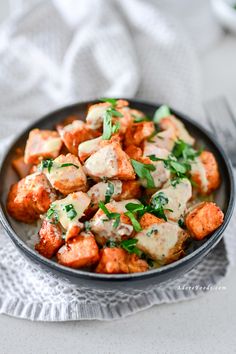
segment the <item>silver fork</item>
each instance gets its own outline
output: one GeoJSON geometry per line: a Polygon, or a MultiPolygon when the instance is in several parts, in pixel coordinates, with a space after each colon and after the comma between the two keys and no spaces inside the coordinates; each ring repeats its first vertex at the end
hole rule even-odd
{"type": "Polygon", "coordinates": [[[230,158],[233,165],[236,166],[236,119],[232,112],[232,111],[226,98],[222,96],[218,98],[205,102],[204,105],[208,120],[209,126],[212,131],[216,136],[219,141],[220,142],[230,158]]]}

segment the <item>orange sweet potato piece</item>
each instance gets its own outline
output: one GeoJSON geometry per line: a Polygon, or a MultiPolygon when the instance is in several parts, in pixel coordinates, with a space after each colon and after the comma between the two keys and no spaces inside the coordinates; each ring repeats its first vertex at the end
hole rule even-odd
{"type": "Polygon", "coordinates": [[[64,242],[62,236],[62,231],[59,225],[53,224],[46,220],[44,220],[42,224],[41,228],[39,232],[40,239],[39,243],[35,245],[35,249],[43,256],[50,259],[51,258],[55,255],[64,242]]]}

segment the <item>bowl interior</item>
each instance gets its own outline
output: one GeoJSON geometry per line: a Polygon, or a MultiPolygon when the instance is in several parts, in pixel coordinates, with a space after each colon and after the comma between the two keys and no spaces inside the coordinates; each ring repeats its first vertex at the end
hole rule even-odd
{"type": "MultiPolygon", "coordinates": [[[[35,257],[50,266],[54,263],[53,267],[64,268],[53,261],[44,259],[34,250],[33,243],[28,240],[34,241],[33,233],[37,236],[37,227],[30,226],[14,221],[7,213],[5,207],[7,194],[12,183],[16,182],[18,178],[11,165],[11,162],[15,155],[15,149],[24,146],[30,130],[36,127],[40,129],[50,129],[55,128],[55,126],[69,115],[77,114],[80,119],[84,120],[88,107],[89,103],[81,103],[66,107],[47,115],[33,124],[19,136],[15,140],[6,154],[3,160],[0,175],[0,202],[1,206],[2,220],[8,233],[19,246],[24,248],[35,257]]],[[[205,246],[211,248],[220,240],[220,235],[228,222],[232,212],[234,195],[234,187],[231,166],[222,149],[210,134],[204,129],[181,113],[172,110],[173,113],[183,121],[189,131],[196,139],[198,147],[203,147],[208,150],[213,152],[217,159],[219,165],[222,181],[220,188],[215,194],[215,201],[225,213],[225,222],[219,230],[202,242],[197,242],[191,245],[191,249],[187,251],[187,256],[180,260],[164,267],[154,270],[149,272],[161,272],[165,267],[165,271],[181,262],[185,262],[190,258],[197,255],[205,246]]],[[[129,100],[131,106],[144,112],[151,117],[159,105],[155,105],[129,100]]],[[[66,268],[66,271],[80,274],[87,272],[79,270],[74,270],[66,268]]],[[[106,278],[106,275],[94,274],[92,276],[106,278]]],[[[115,275],[115,277],[124,278],[128,275],[115,275]]],[[[144,276],[144,273],[138,276],[144,276]]]]}

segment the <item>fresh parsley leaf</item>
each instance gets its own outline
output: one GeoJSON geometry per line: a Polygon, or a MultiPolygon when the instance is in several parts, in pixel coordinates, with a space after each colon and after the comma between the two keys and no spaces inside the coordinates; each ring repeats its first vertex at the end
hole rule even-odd
{"type": "Polygon", "coordinates": [[[112,132],[113,134],[117,133],[120,129],[120,125],[121,127],[120,122],[116,122],[115,125],[112,126],[112,132]]]}
{"type": "Polygon", "coordinates": [[[85,221],[84,224],[85,231],[87,232],[91,230],[91,226],[89,221],[85,221]]]}
{"type": "Polygon", "coordinates": [[[185,226],[184,218],[182,216],[178,221],[178,225],[182,228],[186,227],[185,226]]]}
{"type": "Polygon", "coordinates": [[[133,213],[136,212],[141,211],[145,208],[143,204],[139,203],[140,204],[134,203],[127,203],[125,206],[127,210],[133,213]]]}
{"type": "Polygon", "coordinates": [[[183,141],[183,140],[180,139],[176,141],[174,147],[172,151],[172,154],[178,159],[182,159],[186,161],[190,160],[193,161],[196,157],[200,155],[202,151],[202,149],[198,150],[198,151],[196,150],[190,145],[183,141]]]}
{"type": "Polygon", "coordinates": [[[148,142],[154,143],[155,142],[152,138],[156,136],[158,132],[156,131],[154,131],[147,139],[148,142]]]}
{"type": "Polygon", "coordinates": [[[77,213],[73,205],[74,204],[69,204],[64,206],[64,210],[66,211],[67,215],[67,217],[71,220],[73,220],[77,215],[77,213]]]}
{"type": "Polygon", "coordinates": [[[103,118],[103,132],[102,139],[105,140],[109,140],[111,138],[112,132],[112,115],[107,111],[106,111],[103,118]]]}
{"type": "Polygon", "coordinates": [[[163,105],[159,107],[154,114],[154,115],[153,119],[154,123],[159,123],[161,119],[170,115],[171,115],[171,113],[169,107],[167,105],[163,105]]]}
{"type": "Polygon", "coordinates": [[[62,165],[58,168],[62,168],[72,166],[77,167],[75,168],[79,169],[79,166],[72,163],[63,163],[65,164],[60,164],[62,165]]]}
{"type": "Polygon", "coordinates": [[[139,240],[132,238],[134,239],[130,239],[121,241],[120,246],[129,253],[134,253],[138,255],[139,256],[141,256],[142,252],[136,247],[136,245],[138,241],[139,240]]]}
{"type": "MultiPolygon", "coordinates": [[[[164,210],[164,207],[168,202],[169,201],[167,197],[165,196],[164,192],[160,192],[155,195],[154,196],[151,201],[152,213],[158,217],[163,218],[166,222],[167,220],[164,210]]],[[[168,210],[170,210],[169,208],[168,210]]]]}
{"type": "Polygon", "coordinates": [[[52,204],[48,210],[46,216],[48,220],[54,220],[49,223],[56,224],[59,222],[59,217],[58,212],[54,209],[54,205],[52,204]]]}
{"type": "Polygon", "coordinates": [[[109,181],[108,180],[108,184],[105,194],[105,203],[109,203],[113,194],[114,194],[114,184],[109,181]]]}
{"type": "Polygon", "coordinates": [[[145,164],[132,159],[131,158],[131,162],[134,169],[136,173],[141,179],[145,179],[147,183],[147,188],[154,188],[155,186],[155,184],[152,176],[150,172],[151,171],[155,171],[156,169],[154,165],[150,164],[145,164]]]}
{"type": "Polygon", "coordinates": [[[120,215],[119,213],[111,212],[110,212],[102,201],[100,201],[99,204],[99,208],[103,210],[104,214],[107,216],[108,220],[114,219],[115,220],[112,227],[117,228],[120,222],[120,215]]]}
{"type": "Polygon", "coordinates": [[[47,168],[49,173],[51,172],[51,169],[53,165],[53,160],[51,159],[45,159],[47,160],[42,160],[41,162],[40,169],[43,170],[45,168],[47,168]]]}
{"type": "Polygon", "coordinates": [[[115,107],[117,103],[117,100],[113,98],[100,98],[101,103],[102,102],[106,102],[111,104],[113,108],[114,107],[115,107]]]}
{"type": "Polygon", "coordinates": [[[115,241],[113,240],[108,240],[106,243],[106,247],[113,248],[117,247],[117,245],[115,241]]]}
{"type": "Polygon", "coordinates": [[[142,230],[142,228],[140,224],[132,212],[128,211],[129,212],[125,212],[125,216],[126,214],[127,218],[128,216],[132,224],[135,231],[138,232],[142,230]]]}
{"type": "Polygon", "coordinates": [[[139,123],[147,121],[151,121],[150,117],[146,116],[139,115],[135,114],[132,114],[132,116],[134,119],[134,123],[139,123]]]}

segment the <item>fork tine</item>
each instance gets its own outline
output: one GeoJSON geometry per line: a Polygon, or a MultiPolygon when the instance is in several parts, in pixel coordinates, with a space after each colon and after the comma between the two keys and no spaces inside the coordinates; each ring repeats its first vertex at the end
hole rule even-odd
{"type": "Polygon", "coordinates": [[[236,165],[236,146],[235,142],[236,132],[236,121],[228,103],[225,97],[219,97],[219,98],[206,102],[204,105],[207,115],[209,125],[211,129],[216,135],[218,139],[222,144],[225,148],[232,161],[233,164],[236,165]]]}

